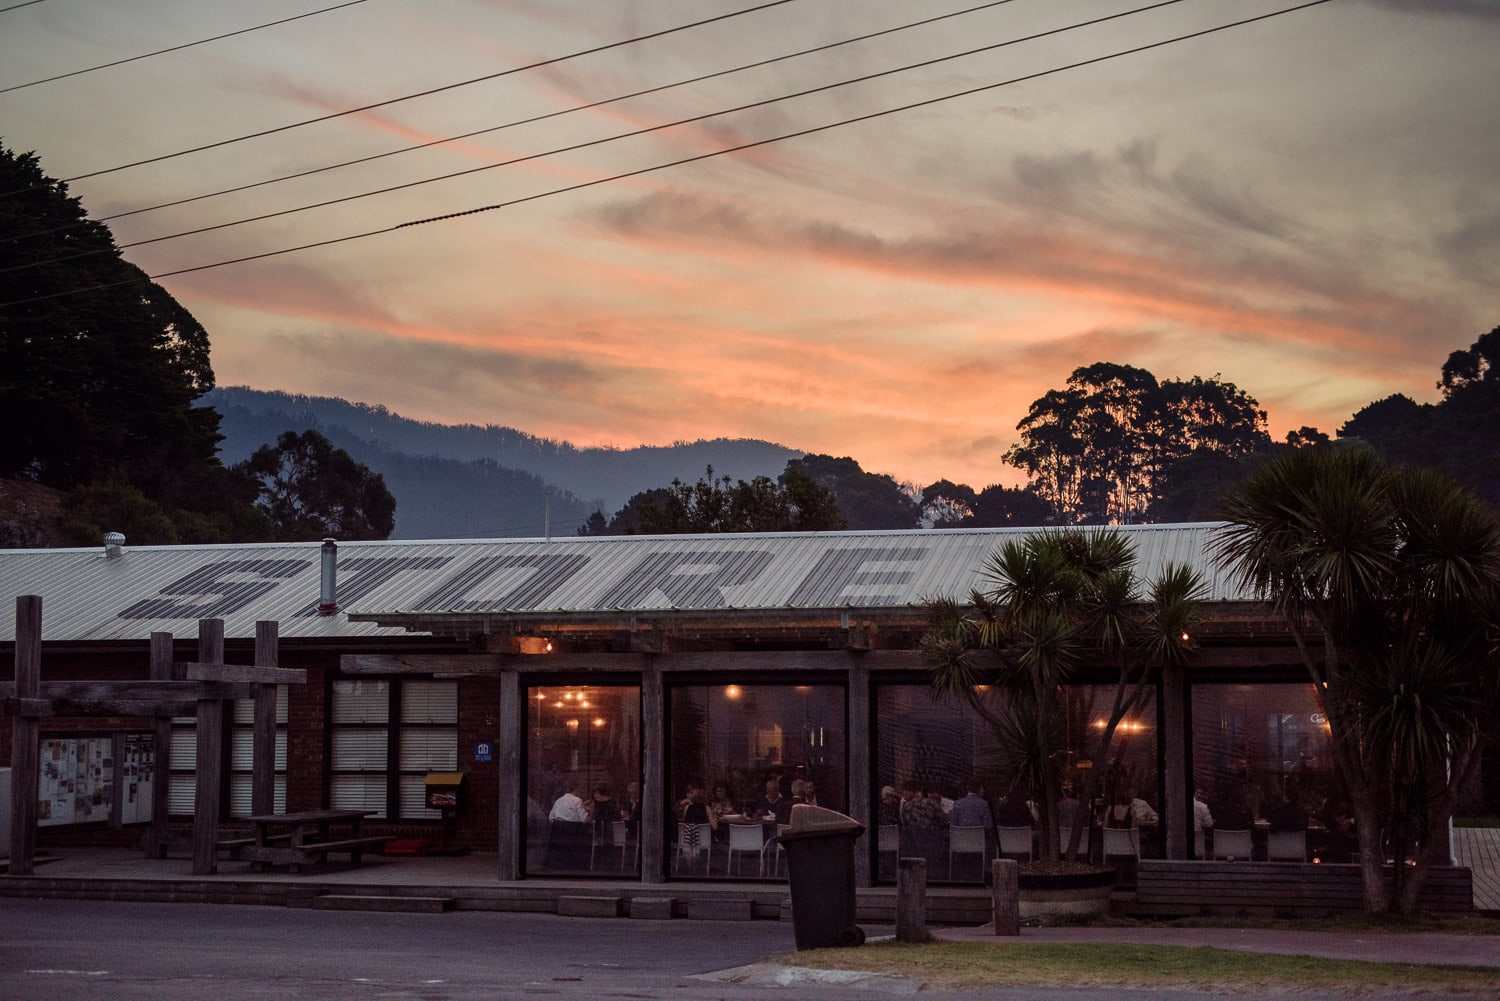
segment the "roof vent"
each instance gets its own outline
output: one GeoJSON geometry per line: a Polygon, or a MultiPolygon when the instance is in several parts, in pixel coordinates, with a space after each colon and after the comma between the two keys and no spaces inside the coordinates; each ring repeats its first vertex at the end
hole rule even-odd
{"type": "Polygon", "coordinates": [[[321,556],[321,582],[319,603],[317,609],[319,615],[326,616],[332,615],[338,610],[336,581],[337,559],[337,543],[335,539],[325,538],[322,543],[321,556]]]}
{"type": "Polygon", "coordinates": [[[126,539],[123,533],[117,532],[108,532],[103,535],[104,557],[108,559],[117,559],[123,555],[123,549],[126,539]]]}

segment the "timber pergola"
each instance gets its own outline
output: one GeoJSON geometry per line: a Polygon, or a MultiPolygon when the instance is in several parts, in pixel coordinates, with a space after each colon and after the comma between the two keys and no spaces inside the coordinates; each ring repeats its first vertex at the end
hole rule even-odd
{"type": "Polygon", "coordinates": [[[198,661],[174,662],[172,633],[153,632],[150,637],[150,680],[41,682],[42,597],[33,595],[16,598],[15,678],[12,683],[0,683],[0,694],[11,722],[12,752],[10,875],[29,876],[34,870],[38,809],[40,720],[51,717],[134,716],[155,719],[154,754],[158,779],[153,782],[152,826],[147,840],[147,854],[164,858],[168,840],[168,766],[172,716],[196,715],[197,760],[192,851],[192,875],[214,874],[223,791],[220,768],[211,765],[223,758],[225,706],[230,699],[254,698],[252,813],[273,813],[277,684],[306,684],[305,670],[278,668],[278,623],[257,621],[254,665],[224,664],[224,620],[199,620],[198,661]]]}

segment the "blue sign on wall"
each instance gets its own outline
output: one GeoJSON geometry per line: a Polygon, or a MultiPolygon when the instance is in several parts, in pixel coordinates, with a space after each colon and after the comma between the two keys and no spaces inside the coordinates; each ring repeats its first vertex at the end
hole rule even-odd
{"type": "Polygon", "coordinates": [[[493,745],[489,742],[480,742],[475,744],[474,759],[475,763],[487,763],[493,761],[493,745]]]}

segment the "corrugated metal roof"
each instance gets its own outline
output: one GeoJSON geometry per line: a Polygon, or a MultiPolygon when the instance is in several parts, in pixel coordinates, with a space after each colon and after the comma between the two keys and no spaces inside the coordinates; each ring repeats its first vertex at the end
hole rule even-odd
{"type": "MultiPolygon", "coordinates": [[[[143,640],[156,630],[190,637],[199,618],[222,618],[227,637],[253,637],[256,620],[278,620],[282,638],[333,639],[402,634],[398,628],[350,619],[349,615],[428,616],[452,614],[535,617],[697,611],[911,608],[936,595],[964,597],[982,581],[984,561],[1003,542],[1034,529],[963,530],[684,536],[642,536],[523,540],[340,543],[338,555],[338,614],[317,615],[321,571],[319,543],[125,548],[119,558],[106,558],[102,550],[0,550],[0,595],[42,595],[44,641],[143,640]]],[[[1203,571],[1213,599],[1242,597],[1208,554],[1215,523],[1124,527],[1120,530],[1135,544],[1140,574],[1149,579],[1167,562],[1190,564],[1203,571]]],[[[0,612],[0,640],[14,640],[14,616],[0,612]]]]}

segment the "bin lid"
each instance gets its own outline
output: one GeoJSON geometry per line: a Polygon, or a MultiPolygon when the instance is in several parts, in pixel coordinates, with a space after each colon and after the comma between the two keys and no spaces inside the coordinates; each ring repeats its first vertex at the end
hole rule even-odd
{"type": "Polygon", "coordinates": [[[793,834],[842,832],[854,830],[863,830],[863,824],[848,816],[831,809],[807,804],[794,804],[791,808],[789,833],[793,834]]]}
{"type": "Polygon", "coordinates": [[[458,772],[433,772],[427,774],[425,784],[429,786],[457,786],[462,784],[466,773],[458,772]]]}

